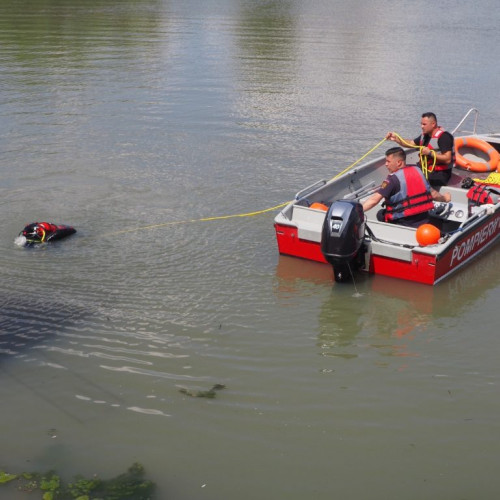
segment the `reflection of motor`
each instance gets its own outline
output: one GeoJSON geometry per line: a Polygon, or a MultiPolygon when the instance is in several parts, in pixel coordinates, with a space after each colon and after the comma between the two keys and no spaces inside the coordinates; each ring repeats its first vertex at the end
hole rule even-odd
{"type": "Polygon", "coordinates": [[[321,246],[321,250],[326,260],[333,266],[335,281],[339,282],[343,282],[348,280],[350,276],[350,270],[359,268],[364,262],[364,255],[365,249],[363,243],[365,227],[365,221],[363,209],[361,204],[357,202],[344,200],[340,200],[334,202],[330,207],[325,218],[322,231],[321,246]]]}

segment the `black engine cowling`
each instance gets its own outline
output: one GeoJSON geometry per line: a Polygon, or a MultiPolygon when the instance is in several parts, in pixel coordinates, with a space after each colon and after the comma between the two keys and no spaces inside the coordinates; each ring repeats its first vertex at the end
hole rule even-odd
{"type": "Polygon", "coordinates": [[[349,269],[358,268],[362,263],[364,255],[364,248],[363,244],[365,228],[365,219],[363,209],[361,204],[357,202],[346,200],[339,200],[332,204],[327,212],[323,225],[321,243],[321,250],[326,260],[333,266],[335,281],[340,282],[348,280],[350,275],[349,269]]]}

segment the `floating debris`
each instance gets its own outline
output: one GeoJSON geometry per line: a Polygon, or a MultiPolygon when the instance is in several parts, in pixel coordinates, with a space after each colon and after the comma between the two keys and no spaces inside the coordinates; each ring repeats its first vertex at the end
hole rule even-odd
{"type": "Polygon", "coordinates": [[[223,384],[214,384],[212,388],[208,390],[193,390],[185,388],[180,388],[179,391],[180,392],[187,395],[191,397],[206,398],[215,398],[217,391],[224,389],[226,386],[223,384]]]}
{"type": "Polygon", "coordinates": [[[78,475],[72,483],[63,484],[59,476],[52,471],[45,474],[33,473],[10,474],[0,470],[0,484],[14,483],[18,490],[28,492],[38,491],[43,492],[43,498],[48,500],[59,499],[63,500],[99,498],[101,500],[151,500],[155,486],[154,482],[144,479],[144,467],[138,463],[134,463],[126,472],[114,478],[107,480],[102,480],[95,476],[89,479],[78,475]]]}

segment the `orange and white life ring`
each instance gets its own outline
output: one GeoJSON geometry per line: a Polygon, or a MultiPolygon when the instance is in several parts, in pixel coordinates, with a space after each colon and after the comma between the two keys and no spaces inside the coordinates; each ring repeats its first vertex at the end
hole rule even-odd
{"type": "Polygon", "coordinates": [[[478,172],[483,172],[494,171],[498,168],[500,168],[500,153],[495,148],[485,141],[474,137],[463,137],[455,139],[455,157],[456,165],[467,170],[478,172]],[[472,161],[467,159],[462,155],[460,153],[460,149],[465,147],[481,151],[488,155],[488,161],[472,161]]]}

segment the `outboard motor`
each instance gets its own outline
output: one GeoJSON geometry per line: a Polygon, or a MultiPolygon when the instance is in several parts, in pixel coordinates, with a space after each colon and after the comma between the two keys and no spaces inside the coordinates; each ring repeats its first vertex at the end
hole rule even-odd
{"type": "Polygon", "coordinates": [[[364,212],[361,204],[355,201],[343,200],[338,200],[331,205],[326,215],[323,225],[321,243],[321,250],[325,258],[333,267],[336,282],[344,282],[348,280],[350,275],[349,268],[358,268],[362,265],[364,256],[364,248],[363,244],[365,228],[365,221],[364,212]]]}

